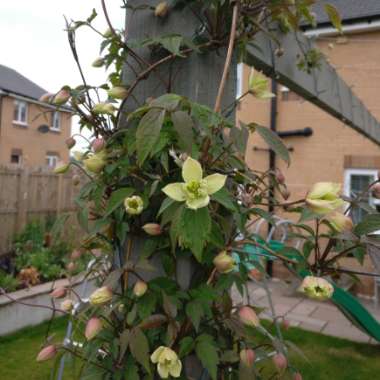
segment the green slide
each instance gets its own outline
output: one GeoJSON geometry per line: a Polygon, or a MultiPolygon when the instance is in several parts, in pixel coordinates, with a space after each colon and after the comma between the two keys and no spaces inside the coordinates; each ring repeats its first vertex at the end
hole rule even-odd
{"type": "MultiPolygon", "coordinates": [[[[340,288],[335,283],[331,283],[334,287],[334,293],[331,300],[350,321],[358,328],[371,337],[380,342],[380,324],[359,301],[359,300],[348,292],[340,288]]],[[[269,252],[262,248],[247,244],[243,249],[247,255],[245,259],[244,257],[243,263],[249,270],[260,264],[264,260],[276,260],[276,257],[270,254],[269,252]]],[[[276,252],[281,250],[284,246],[284,243],[273,240],[268,243],[262,241],[258,241],[260,244],[268,246],[271,250],[276,252]]],[[[305,270],[298,273],[302,278],[306,276],[310,273],[305,270]]],[[[233,255],[236,262],[240,263],[240,256],[235,253],[233,255]]],[[[298,259],[293,254],[290,259],[298,259]]]]}

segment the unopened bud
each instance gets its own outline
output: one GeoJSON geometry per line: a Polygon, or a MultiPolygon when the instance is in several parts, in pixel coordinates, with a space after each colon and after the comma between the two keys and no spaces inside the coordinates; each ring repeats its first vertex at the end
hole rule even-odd
{"type": "Polygon", "coordinates": [[[111,29],[109,27],[103,34],[103,35],[105,38],[109,38],[113,36],[113,33],[111,29]]]}
{"type": "Polygon", "coordinates": [[[128,197],[124,200],[124,204],[126,211],[129,215],[137,215],[141,214],[144,208],[144,204],[143,199],[139,196],[131,196],[133,197],[128,197]]]}
{"type": "Polygon", "coordinates": [[[52,101],[54,95],[50,93],[46,93],[42,95],[39,99],[40,102],[49,103],[52,101]]]}
{"type": "Polygon", "coordinates": [[[278,371],[281,371],[287,368],[287,364],[288,365],[286,357],[281,353],[277,353],[277,354],[273,356],[273,362],[275,365],[278,371]]]}
{"type": "Polygon", "coordinates": [[[59,288],[55,288],[50,294],[51,297],[54,298],[62,298],[66,296],[67,290],[65,287],[57,287],[59,288]]]}
{"type": "Polygon", "coordinates": [[[256,313],[252,308],[248,306],[241,307],[238,312],[239,316],[239,317],[242,323],[248,326],[255,327],[259,326],[260,322],[260,321],[256,313]]]}
{"type": "Polygon", "coordinates": [[[69,137],[71,138],[66,139],[65,143],[66,143],[67,148],[70,149],[75,146],[76,142],[76,141],[73,137],[69,137]]]}
{"type": "Polygon", "coordinates": [[[76,186],[80,184],[81,180],[80,176],[78,175],[74,175],[72,178],[73,185],[76,186]]]}
{"type": "Polygon", "coordinates": [[[100,57],[98,58],[97,59],[93,61],[92,66],[96,68],[102,67],[104,64],[104,59],[100,57]]]}
{"type": "Polygon", "coordinates": [[[53,171],[56,174],[62,174],[66,173],[69,169],[70,165],[69,163],[66,163],[62,161],[59,161],[56,165],[53,171]]]}
{"type": "Polygon", "coordinates": [[[116,107],[115,107],[110,103],[106,103],[102,102],[97,104],[92,108],[92,112],[96,114],[105,114],[114,115],[112,114],[116,111],[116,107]]]}
{"type": "Polygon", "coordinates": [[[102,154],[102,151],[101,151],[90,156],[83,161],[85,168],[89,171],[93,173],[100,173],[106,165],[107,163],[106,159],[106,155],[102,154]]]}
{"type": "Polygon", "coordinates": [[[69,272],[73,272],[76,268],[76,264],[73,262],[69,262],[66,267],[67,271],[69,272]]]}
{"type": "Polygon", "coordinates": [[[338,232],[351,231],[354,227],[352,219],[350,217],[338,212],[334,212],[330,214],[326,217],[333,229],[338,232]]]}
{"type": "Polygon", "coordinates": [[[163,1],[158,4],[155,9],[155,16],[163,18],[167,16],[169,9],[169,7],[166,1],[163,1]]]}
{"type": "Polygon", "coordinates": [[[89,300],[92,305],[100,305],[108,302],[112,300],[113,294],[112,290],[109,287],[105,286],[97,289],[90,295],[89,300]]]}
{"type": "Polygon", "coordinates": [[[97,336],[99,332],[103,329],[103,325],[101,320],[99,318],[95,317],[93,317],[87,322],[85,330],[85,336],[87,340],[91,340],[97,336]]]}
{"type": "Polygon", "coordinates": [[[372,196],[377,199],[380,199],[380,183],[378,183],[374,184],[371,188],[372,192],[372,196]]]}
{"type": "Polygon", "coordinates": [[[296,380],[303,380],[302,375],[298,372],[294,374],[293,379],[296,380]]]}
{"type": "Polygon", "coordinates": [[[73,301],[71,299],[68,299],[64,300],[61,304],[61,309],[66,312],[70,312],[73,309],[74,305],[73,301]]]}
{"type": "Polygon", "coordinates": [[[281,195],[282,196],[284,200],[288,200],[289,199],[291,194],[290,193],[290,192],[287,187],[280,187],[280,191],[281,195]]]}
{"type": "Polygon", "coordinates": [[[252,367],[255,361],[255,352],[251,349],[244,349],[240,351],[240,359],[241,363],[248,367],[252,367]]]}
{"type": "Polygon", "coordinates": [[[80,258],[82,254],[82,252],[80,250],[76,249],[74,250],[73,250],[70,257],[72,260],[76,260],[80,258]]]}
{"type": "Polygon", "coordinates": [[[71,96],[69,91],[67,88],[63,88],[54,96],[53,103],[57,105],[62,105],[66,103],[70,98],[70,96],[71,96]]]}
{"type": "Polygon", "coordinates": [[[229,255],[228,255],[226,251],[222,251],[214,258],[213,262],[216,268],[219,273],[228,273],[232,271],[235,267],[235,262],[233,258],[229,255]]]}
{"type": "Polygon", "coordinates": [[[155,223],[146,223],[142,228],[148,235],[155,236],[161,235],[162,231],[161,227],[159,224],[155,223]]]}
{"type": "Polygon", "coordinates": [[[128,95],[128,91],[125,87],[117,86],[112,88],[107,91],[109,97],[112,98],[119,99],[123,99],[128,95]]]}
{"type": "Polygon", "coordinates": [[[49,360],[53,358],[54,358],[57,353],[57,349],[55,345],[49,345],[42,349],[39,353],[36,360],[38,361],[36,362],[41,362],[49,360]]]}
{"type": "Polygon", "coordinates": [[[275,171],[275,177],[278,183],[283,184],[285,183],[285,177],[281,171],[281,170],[277,168],[275,171]]]}
{"type": "Polygon", "coordinates": [[[290,322],[286,319],[283,319],[282,324],[281,324],[283,329],[286,330],[288,330],[290,326],[290,322]]]}
{"type": "Polygon", "coordinates": [[[91,146],[94,152],[96,153],[102,151],[105,146],[105,140],[102,138],[97,138],[92,141],[91,146]]]}
{"type": "Polygon", "coordinates": [[[148,288],[147,284],[143,281],[139,280],[135,283],[133,290],[133,294],[137,297],[142,297],[146,292],[148,288]]]}

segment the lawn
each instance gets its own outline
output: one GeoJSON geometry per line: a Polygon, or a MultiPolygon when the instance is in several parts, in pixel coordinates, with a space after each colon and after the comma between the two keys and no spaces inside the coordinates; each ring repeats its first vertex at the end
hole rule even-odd
{"type": "MultiPolygon", "coordinates": [[[[292,363],[302,372],[304,380],[353,380],[378,379],[380,371],[380,347],[357,343],[304,331],[296,328],[292,328],[285,332],[285,338],[296,344],[311,361],[306,361],[298,355],[292,355],[292,363]]],[[[0,337],[0,380],[40,380],[49,379],[51,363],[36,363],[35,358],[46,332],[47,325],[43,324],[5,337],[0,337]]],[[[54,321],[52,329],[56,334],[56,339],[63,339],[66,323],[64,319],[54,321]]],[[[68,380],[73,378],[68,372],[64,378],[68,380]]]]}

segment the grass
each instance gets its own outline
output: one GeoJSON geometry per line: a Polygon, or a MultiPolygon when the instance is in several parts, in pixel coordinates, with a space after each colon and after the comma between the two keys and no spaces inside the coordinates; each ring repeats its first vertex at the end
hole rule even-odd
{"type": "MultiPolygon", "coordinates": [[[[294,343],[308,357],[309,363],[297,354],[291,354],[292,364],[302,373],[305,380],[354,380],[375,379],[379,378],[380,368],[380,347],[363,344],[321,335],[316,333],[304,331],[296,328],[292,328],[284,333],[286,339],[294,343]]],[[[52,363],[37,363],[35,359],[46,334],[47,324],[27,329],[5,337],[0,337],[0,380],[40,380],[49,379],[52,363]]],[[[65,319],[58,319],[53,322],[52,327],[56,341],[62,340],[67,323],[65,319]]],[[[69,372],[65,378],[68,380],[73,378],[69,372]]]]}

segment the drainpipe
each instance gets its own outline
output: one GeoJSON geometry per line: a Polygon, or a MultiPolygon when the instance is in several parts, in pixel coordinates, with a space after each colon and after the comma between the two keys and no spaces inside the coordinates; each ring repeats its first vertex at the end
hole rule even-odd
{"type": "MultiPolygon", "coordinates": [[[[270,111],[270,128],[275,134],[277,130],[277,120],[278,106],[277,95],[278,89],[277,82],[272,78],[271,85],[271,92],[277,96],[271,98],[270,111]]],[[[273,199],[275,192],[275,187],[274,182],[271,178],[270,180],[268,192],[269,198],[268,212],[271,213],[274,211],[274,204],[273,199]]],[[[269,152],[269,170],[274,172],[276,167],[276,155],[274,151],[270,149],[269,152]]],[[[273,262],[269,260],[267,262],[267,271],[268,275],[272,277],[273,273],[273,262]]],[[[268,235],[272,226],[268,225],[268,235]]]]}

